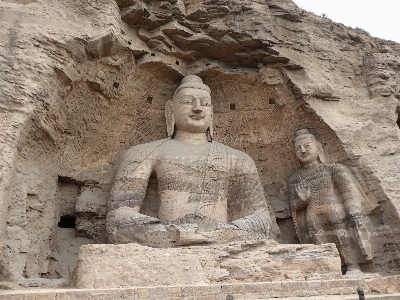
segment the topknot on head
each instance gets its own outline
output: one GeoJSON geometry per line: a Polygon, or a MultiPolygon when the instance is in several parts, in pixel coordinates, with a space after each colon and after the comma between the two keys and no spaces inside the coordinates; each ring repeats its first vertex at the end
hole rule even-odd
{"type": "Polygon", "coordinates": [[[311,135],[315,137],[315,135],[311,130],[307,128],[302,128],[304,129],[300,129],[295,132],[295,134],[294,138],[296,138],[303,135],[311,135]]]}
{"type": "Polygon", "coordinates": [[[209,87],[203,83],[202,79],[199,76],[195,75],[189,75],[187,76],[186,76],[182,79],[181,84],[176,90],[174,94],[174,96],[181,90],[185,88],[191,88],[200,89],[205,91],[211,94],[211,91],[209,87]]]}
{"type": "Polygon", "coordinates": [[[187,76],[186,76],[182,79],[181,84],[183,84],[191,82],[196,82],[202,84],[203,84],[203,82],[201,78],[199,76],[195,75],[189,75],[187,76]]]}

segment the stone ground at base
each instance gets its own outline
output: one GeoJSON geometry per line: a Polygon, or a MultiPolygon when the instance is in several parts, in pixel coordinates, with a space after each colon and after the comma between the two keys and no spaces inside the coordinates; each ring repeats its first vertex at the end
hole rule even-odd
{"type": "MultiPolygon", "coordinates": [[[[12,300],[16,299],[31,300],[51,300],[55,299],[54,295],[50,295],[47,293],[49,290],[44,291],[44,290],[39,291],[26,290],[23,296],[20,291],[0,291],[0,299],[5,300],[12,299],[12,300]]],[[[358,295],[355,294],[351,295],[323,295],[319,296],[297,297],[271,298],[259,298],[254,300],[275,300],[279,299],[290,300],[359,300],[358,295]]],[[[400,300],[400,293],[393,294],[366,294],[365,297],[366,300],[400,300]]],[[[240,298],[235,297],[234,300],[245,300],[242,295],[240,298]]],[[[69,298],[62,298],[56,297],[56,299],[71,299],[69,298]]],[[[196,298],[189,297],[191,298],[186,298],[191,300],[196,298]]],[[[185,298],[172,298],[175,299],[187,299],[185,298]]],[[[118,297],[116,300],[122,299],[118,297]]],[[[160,300],[164,299],[162,296],[160,300]]],[[[81,299],[85,300],[85,297],[81,299]]]]}
{"type": "MultiPolygon", "coordinates": [[[[358,295],[334,295],[330,296],[324,295],[319,296],[299,297],[277,298],[265,298],[255,299],[258,300],[275,300],[279,299],[290,300],[359,300],[359,299],[358,295]]],[[[380,295],[372,294],[366,294],[365,296],[365,300],[400,300],[400,293],[396,293],[394,294],[378,294],[380,295]]]]}

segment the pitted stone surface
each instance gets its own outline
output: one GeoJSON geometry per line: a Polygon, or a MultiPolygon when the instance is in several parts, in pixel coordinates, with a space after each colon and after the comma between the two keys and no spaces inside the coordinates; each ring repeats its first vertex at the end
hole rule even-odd
{"type": "MultiPolygon", "coordinates": [[[[164,107],[184,75],[199,74],[210,88],[214,105],[214,140],[246,153],[254,160],[263,188],[270,201],[282,233],[281,243],[298,243],[290,209],[287,176],[300,168],[292,147],[292,136],[298,128],[313,128],[321,138],[327,163],[341,163],[351,171],[364,194],[379,203],[381,210],[370,216],[372,261],[360,267],[364,271],[399,270],[400,150],[399,136],[400,46],[393,42],[380,40],[302,10],[291,1],[130,1],[12,0],[0,2],[0,58],[1,62],[0,77],[0,142],[0,232],[2,277],[15,281],[39,278],[69,278],[74,270],[80,245],[106,242],[106,206],[117,166],[123,153],[131,147],[167,138],[164,107]]],[[[150,202],[157,199],[157,182],[150,180],[146,196],[150,202]]]]}
{"type": "Polygon", "coordinates": [[[199,285],[221,283],[240,283],[293,280],[324,280],[336,278],[341,278],[340,260],[334,244],[327,244],[318,246],[310,245],[280,245],[273,241],[260,241],[235,242],[213,246],[197,246],[169,249],[156,249],[136,244],[112,245],[88,245],[81,247],[78,264],[74,276],[74,285],[79,288],[112,288],[150,286],[166,286],[178,283],[189,285],[199,285]]]}

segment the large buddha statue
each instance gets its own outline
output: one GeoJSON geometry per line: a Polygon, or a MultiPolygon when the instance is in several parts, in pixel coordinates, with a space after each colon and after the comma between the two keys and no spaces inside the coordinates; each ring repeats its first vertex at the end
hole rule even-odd
{"type": "Polygon", "coordinates": [[[109,243],[127,243],[134,242],[146,245],[160,247],[215,242],[228,236],[235,238],[243,237],[276,238],[279,231],[262,187],[254,161],[246,154],[212,140],[213,132],[213,108],[209,89],[198,76],[192,75],[185,77],[173,96],[173,100],[166,103],[165,113],[169,138],[132,147],[126,153],[120,164],[116,174],[109,202],[107,218],[107,233],[109,243]],[[143,213],[143,208],[150,177],[157,179],[158,189],[157,217],[151,217],[143,213]]]}
{"type": "Polygon", "coordinates": [[[369,234],[363,217],[377,207],[377,203],[371,203],[362,193],[348,169],[343,165],[337,163],[331,164],[324,163],[324,155],[322,145],[309,129],[300,129],[295,133],[294,144],[296,156],[301,164],[302,168],[290,175],[288,181],[288,185],[290,196],[290,202],[298,236],[301,243],[312,243],[316,244],[329,243],[335,243],[340,255],[343,269],[349,271],[359,270],[359,263],[366,263],[372,259],[371,246],[369,242],[369,234]]]}

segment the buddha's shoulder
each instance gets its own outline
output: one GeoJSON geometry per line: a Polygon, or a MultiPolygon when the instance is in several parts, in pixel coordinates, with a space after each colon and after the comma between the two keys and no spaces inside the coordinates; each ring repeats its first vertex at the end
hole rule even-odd
{"type": "Polygon", "coordinates": [[[226,153],[230,156],[237,159],[246,161],[253,162],[253,160],[248,154],[244,152],[233,148],[224,144],[214,141],[213,140],[212,145],[213,149],[212,150],[213,154],[220,152],[222,153],[226,153]]]}
{"type": "Polygon", "coordinates": [[[152,153],[158,148],[162,145],[171,141],[170,137],[165,139],[159,140],[143,144],[141,144],[133,146],[126,151],[125,156],[125,160],[133,160],[131,159],[139,160],[146,157],[152,153]]]}

